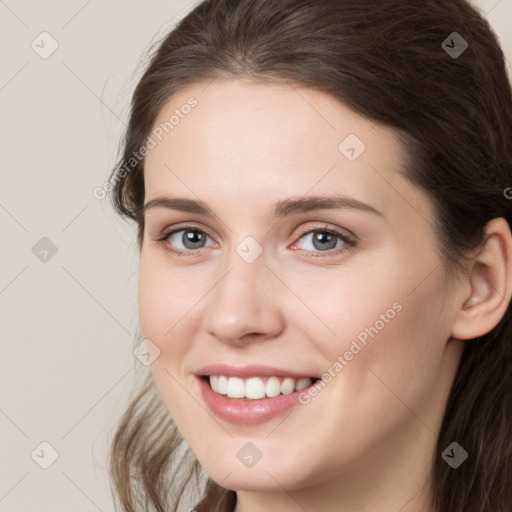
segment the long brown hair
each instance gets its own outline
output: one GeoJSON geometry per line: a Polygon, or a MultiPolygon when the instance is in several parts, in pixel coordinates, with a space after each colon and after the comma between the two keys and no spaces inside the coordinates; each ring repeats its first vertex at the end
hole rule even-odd
{"type": "MultiPolygon", "coordinates": [[[[133,95],[131,113],[119,161],[111,176],[113,205],[118,213],[137,222],[139,250],[145,226],[141,210],[144,200],[143,159],[132,159],[146,143],[160,110],[173,94],[193,84],[221,78],[249,78],[261,83],[284,82],[309,87],[330,94],[360,114],[398,130],[410,161],[405,177],[428,194],[436,211],[436,229],[445,267],[451,272],[459,272],[465,255],[483,241],[483,229],[489,220],[503,216],[512,227],[512,203],[503,191],[512,186],[512,93],[501,48],[487,21],[464,0],[208,0],[199,4],[159,44],[133,95]]],[[[512,429],[511,379],[512,311],[510,306],[498,325],[488,334],[467,342],[450,395],[432,462],[433,507],[440,512],[510,512],[512,501],[512,429]],[[471,456],[455,471],[440,457],[443,450],[456,440],[471,456]]],[[[110,461],[112,487],[123,512],[147,510],[149,505],[159,512],[175,511],[186,503],[187,493],[196,493],[197,512],[225,512],[233,510],[237,494],[221,487],[205,476],[193,454],[183,446],[181,438],[152,381],[148,373],[121,420],[111,446],[110,461]]]]}

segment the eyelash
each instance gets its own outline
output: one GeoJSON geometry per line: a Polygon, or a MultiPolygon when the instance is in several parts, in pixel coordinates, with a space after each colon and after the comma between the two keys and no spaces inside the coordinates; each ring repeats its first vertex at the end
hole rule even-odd
{"type": "MultiPolygon", "coordinates": [[[[328,251],[310,251],[302,250],[308,253],[305,257],[322,257],[338,255],[356,246],[356,239],[335,229],[327,227],[310,229],[300,234],[298,240],[311,233],[325,233],[339,237],[345,243],[342,247],[326,250],[328,251]]],[[[162,232],[155,240],[156,241],[163,244],[166,251],[173,253],[179,256],[193,256],[203,248],[196,249],[192,249],[185,251],[178,249],[172,249],[167,242],[168,238],[174,234],[183,231],[195,231],[209,236],[206,232],[193,225],[183,225],[178,228],[162,232]]]]}

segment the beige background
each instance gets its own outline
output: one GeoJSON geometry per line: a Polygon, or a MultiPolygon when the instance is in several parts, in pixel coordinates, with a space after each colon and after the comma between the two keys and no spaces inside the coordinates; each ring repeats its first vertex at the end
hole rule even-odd
{"type": "MultiPolygon", "coordinates": [[[[119,139],[127,117],[130,93],[140,73],[141,58],[155,36],[170,28],[195,2],[188,0],[115,1],[95,0],[42,1],[31,0],[0,0],[0,32],[3,49],[0,75],[1,148],[0,189],[1,264],[0,269],[0,512],[105,512],[114,510],[106,470],[106,453],[116,420],[123,410],[132,387],[136,368],[147,371],[131,352],[138,321],[136,298],[137,257],[133,227],[114,216],[107,201],[94,198],[93,190],[105,182],[114,163],[119,139]],[[58,251],[53,255],[45,244],[40,238],[47,237],[58,251]],[[52,448],[59,456],[46,470],[39,466],[52,461],[52,448]],[[46,59],[40,57],[53,48],[58,43],[56,51],[46,59]]],[[[511,59],[512,53],[512,0],[475,0],[475,4],[487,14],[511,59]]]]}

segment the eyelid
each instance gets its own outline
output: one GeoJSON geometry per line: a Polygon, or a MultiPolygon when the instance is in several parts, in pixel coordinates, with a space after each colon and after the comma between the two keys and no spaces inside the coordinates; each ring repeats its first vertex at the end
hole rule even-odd
{"type": "Polygon", "coordinates": [[[299,233],[298,237],[300,238],[307,234],[314,232],[329,232],[334,234],[343,238],[349,239],[355,243],[358,239],[358,237],[348,230],[344,228],[332,227],[324,223],[324,226],[312,226],[305,228],[299,233]]]}
{"type": "Polygon", "coordinates": [[[160,230],[158,235],[156,235],[157,237],[164,236],[168,236],[176,232],[184,230],[195,230],[203,232],[210,236],[208,228],[200,224],[190,223],[179,224],[177,225],[168,226],[160,230]]]}

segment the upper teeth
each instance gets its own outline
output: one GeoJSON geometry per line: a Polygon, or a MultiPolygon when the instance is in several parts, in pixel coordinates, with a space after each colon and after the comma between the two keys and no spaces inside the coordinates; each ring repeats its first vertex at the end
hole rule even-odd
{"type": "Polygon", "coordinates": [[[279,379],[278,377],[270,377],[266,379],[255,377],[244,379],[237,377],[215,376],[210,376],[209,380],[212,390],[217,393],[225,395],[231,398],[240,398],[259,399],[265,397],[274,397],[280,394],[288,394],[304,389],[312,384],[312,378],[302,378],[298,379],[290,378],[279,379]]]}

